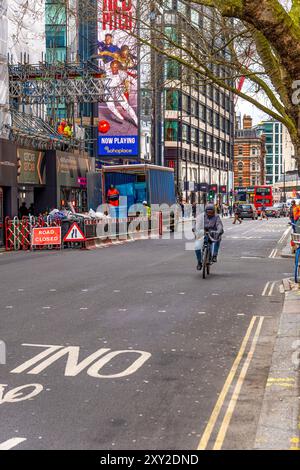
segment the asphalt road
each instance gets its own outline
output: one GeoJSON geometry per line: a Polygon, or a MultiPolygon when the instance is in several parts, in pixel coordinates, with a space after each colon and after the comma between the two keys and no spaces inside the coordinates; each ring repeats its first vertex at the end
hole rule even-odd
{"type": "Polygon", "coordinates": [[[197,270],[193,251],[185,251],[185,240],[147,240],[91,251],[73,251],[1,254],[0,261],[0,335],[7,348],[7,364],[0,366],[0,448],[31,449],[149,449],[158,450],[209,448],[240,449],[252,448],[283,301],[279,288],[282,278],[291,276],[291,260],[279,258],[280,240],[287,227],[286,218],[266,221],[246,221],[240,226],[234,226],[230,220],[225,221],[225,232],[218,264],[213,266],[212,275],[205,281],[197,270]]]}

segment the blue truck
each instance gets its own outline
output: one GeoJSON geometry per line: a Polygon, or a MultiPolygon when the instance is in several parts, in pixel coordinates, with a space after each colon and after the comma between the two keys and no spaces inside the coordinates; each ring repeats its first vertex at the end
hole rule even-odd
{"type": "MultiPolygon", "coordinates": [[[[99,173],[89,173],[87,178],[88,182],[88,202],[89,208],[96,210],[98,206],[107,202],[107,191],[113,184],[120,194],[120,216],[125,217],[129,215],[133,215],[135,205],[140,204],[147,200],[147,205],[163,205],[174,206],[176,203],[174,174],[174,170],[166,167],[147,164],[136,164],[132,165],[124,165],[104,166],[99,173]],[[122,203],[122,196],[126,196],[127,200],[126,208],[122,203]]],[[[177,215],[172,210],[172,215],[174,222],[170,227],[173,232],[177,215]]]]}

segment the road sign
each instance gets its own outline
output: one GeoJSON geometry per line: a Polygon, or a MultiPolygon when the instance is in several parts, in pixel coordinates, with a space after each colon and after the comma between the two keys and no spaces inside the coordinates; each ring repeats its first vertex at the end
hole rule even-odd
{"type": "Polygon", "coordinates": [[[42,228],[33,228],[32,233],[32,240],[31,245],[34,246],[60,245],[61,245],[61,227],[44,227],[42,228]]]}
{"type": "Polygon", "coordinates": [[[81,242],[86,240],[86,239],[83,233],[77,224],[78,223],[73,223],[72,225],[65,236],[63,241],[66,242],[81,242]]]}

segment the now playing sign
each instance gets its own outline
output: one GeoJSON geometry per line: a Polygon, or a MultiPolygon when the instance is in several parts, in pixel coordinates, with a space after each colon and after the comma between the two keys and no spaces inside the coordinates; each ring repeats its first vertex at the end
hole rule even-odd
{"type": "Polygon", "coordinates": [[[73,223],[64,238],[64,242],[81,242],[86,240],[86,239],[83,233],[77,224],[78,223],[73,223]]]}

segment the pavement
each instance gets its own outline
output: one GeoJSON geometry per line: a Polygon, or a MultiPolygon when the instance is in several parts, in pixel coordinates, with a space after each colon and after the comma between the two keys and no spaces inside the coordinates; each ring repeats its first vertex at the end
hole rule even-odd
{"type": "Polygon", "coordinates": [[[246,221],[241,225],[232,225],[232,220],[226,218],[224,236],[219,260],[208,279],[203,280],[196,268],[190,222],[183,225],[188,241],[180,239],[178,233],[170,239],[146,240],[91,251],[35,252],[5,253],[0,256],[0,301],[1,339],[6,345],[6,363],[1,365],[0,404],[0,448],[31,449],[153,449],[157,450],[234,449],[254,449],[257,445],[257,439],[274,350],[286,295],[282,287],[282,279],[292,277],[293,263],[280,255],[287,238],[287,220],[246,221]]]}

